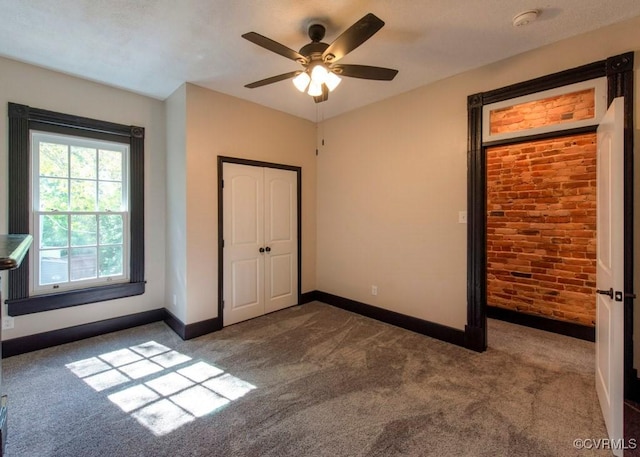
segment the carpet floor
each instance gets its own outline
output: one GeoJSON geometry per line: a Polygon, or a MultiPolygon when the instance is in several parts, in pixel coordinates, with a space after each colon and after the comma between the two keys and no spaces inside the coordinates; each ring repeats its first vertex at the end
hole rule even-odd
{"type": "Polygon", "coordinates": [[[573,440],[606,438],[606,434],[594,387],[594,344],[498,321],[489,322],[489,350],[480,354],[316,302],[312,302],[248,321],[190,341],[183,341],[163,323],[156,323],[5,359],[3,363],[3,383],[9,398],[8,456],[394,456],[562,456],[611,455],[609,451],[576,450],[573,440]]]}

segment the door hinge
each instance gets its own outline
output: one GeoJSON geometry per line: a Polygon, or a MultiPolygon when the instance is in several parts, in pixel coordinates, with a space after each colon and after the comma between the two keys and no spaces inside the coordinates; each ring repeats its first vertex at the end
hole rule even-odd
{"type": "Polygon", "coordinates": [[[222,240],[222,245],[223,249],[225,246],[225,242],[226,241],[222,240]]]}
{"type": "Polygon", "coordinates": [[[222,308],[225,309],[225,302],[226,301],[222,300],[222,308]]]}
{"type": "Polygon", "coordinates": [[[224,188],[224,180],[221,180],[221,188],[224,188]]]}

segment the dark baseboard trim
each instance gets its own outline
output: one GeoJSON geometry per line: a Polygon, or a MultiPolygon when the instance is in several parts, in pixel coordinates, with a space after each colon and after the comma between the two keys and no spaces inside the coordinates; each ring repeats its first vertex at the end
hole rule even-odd
{"type": "Polygon", "coordinates": [[[508,309],[491,306],[487,306],[487,317],[542,330],[576,338],[588,341],[595,342],[595,328],[569,322],[561,321],[540,316],[513,311],[508,309]]]}
{"type": "Polygon", "coordinates": [[[165,317],[165,309],[161,308],[129,315],[105,320],[56,330],[2,341],[2,357],[5,358],[88,338],[155,322],[162,321],[165,317]]]}
{"type": "Polygon", "coordinates": [[[399,327],[447,342],[465,347],[465,332],[457,329],[388,310],[320,291],[316,291],[316,300],[349,311],[399,327]]]}
{"type": "Polygon", "coordinates": [[[185,324],[166,308],[165,310],[164,322],[179,336],[184,340],[188,340],[210,333],[217,331],[222,329],[220,318],[214,318],[190,324],[185,324]]]}
{"type": "Polygon", "coordinates": [[[636,402],[640,403],[640,380],[638,376],[638,369],[632,369],[632,375],[630,380],[632,384],[629,389],[624,389],[629,393],[628,398],[636,402]]]}
{"type": "Polygon", "coordinates": [[[317,295],[317,291],[313,290],[315,291],[306,292],[301,294],[301,299],[299,305],[305,304],[317,300],[316,295],[317,295]]]}

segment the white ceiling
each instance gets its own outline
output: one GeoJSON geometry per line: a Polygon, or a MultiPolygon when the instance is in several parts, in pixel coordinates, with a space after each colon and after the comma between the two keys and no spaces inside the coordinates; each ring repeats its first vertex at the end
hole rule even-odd
{"type": "Polygon", "coordinates": [[[0,0],[0,55],[164,100],[184,82],[189,82],[314,121],[336,115],[458,73],[572,36],[640,15],[640,0],[245,0],[0,0]],[[310,19],[319,18],[327,27],[325,42],[329,43],[369,11],[386,21],[385,27],[340,62],[397,68],[400,72],[392,82],[383,82],[346,78],[326,102],[316,105],[310,96],[297,92],[289,80],[254,89],[243,88],[246,83],[298,69],[298,64],[240,38],[244,32],[255,31],[296,50],[309,42],[306,27],[310,19]],[[529,9],[541,9],[539,20],[527,26],[517,28],[512,25],[514,15],[529,9]]]}

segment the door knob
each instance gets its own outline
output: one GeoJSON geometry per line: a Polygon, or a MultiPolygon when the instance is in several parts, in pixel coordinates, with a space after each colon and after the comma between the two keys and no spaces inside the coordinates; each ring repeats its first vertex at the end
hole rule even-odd
{"type": "Polygon", "coordinates": [[[604,290],[596,289],[596,292],[599,294],[606,295],[613,299],[614,295],[613,289],[611,288],[608,290],[604,290]]]}
{"type": "Polygon", "coordinates": [[[260,253],[264,253],[265,251],[266,250],[262,247],[260,247],[259,250],[260,253]]]}
{"type": "Polygon", "coordinates": [[[265,250],[267,251],[265,252],[270,252],[271,250],[271,248],[267,246],[265,250]]]}

